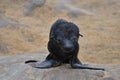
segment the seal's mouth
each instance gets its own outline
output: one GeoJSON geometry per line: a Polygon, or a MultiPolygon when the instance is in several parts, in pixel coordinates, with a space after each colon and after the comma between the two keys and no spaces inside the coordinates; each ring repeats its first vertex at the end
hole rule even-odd
{"type": "Polygon", "coordinates": [[[69,53],[73,51],[74,50],[74,46],[73,48],[68,48],[60,47],[64,53],[69,53]]]}

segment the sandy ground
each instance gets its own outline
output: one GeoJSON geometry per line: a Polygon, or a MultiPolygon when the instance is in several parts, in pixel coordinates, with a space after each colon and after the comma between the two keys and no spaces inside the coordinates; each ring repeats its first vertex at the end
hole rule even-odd
{"type": "Polygon", "coordinates": [[[39,8],[39,7],[32,11],[33,12],[29,15],[31,16],[26,16],[23,14],[24,6],[24,0],[20,0],[16,1],[17,0],[10,0],[14,2],[7,2],[1,1],[0,4],[0,17],[3,18],[5,17],[10,19],[11,23],[16,24],[11,27],[11,25],[7,24],[5,28],[0,28],[0,47],[3,47],[1,52],[0,53],[1,56],[6,55],[12,55],[30,53],[30,54],[39,53],[48,53],[47,46],[49,31],[51,26],[53,22],[59,18],[62,18],[67,20],[73,22],[79,26],[81,32],[84,36],[85,37],[79,39],[80,46],[79,57],[83,62],[102,63],[108,63],[113,64],[120,63],[120,12],[120,0],[79,0],[74,0],[74,2],[68,4],[71,10],[72,9],[76,8],[80,10],[84,9],[96,15],[88,15],[86,12],[86,15],[82,14],[76,15],[71,15],[69,14],[69,10],[62,10],[58,13],[55,9],[56,5],[58,5],[59,1],[55,0],[53,3],[53,0],[48,0],[43,7],[39,8]]]}

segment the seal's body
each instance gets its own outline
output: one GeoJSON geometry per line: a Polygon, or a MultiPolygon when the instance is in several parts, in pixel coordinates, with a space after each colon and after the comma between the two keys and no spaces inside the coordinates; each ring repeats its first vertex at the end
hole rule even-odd
{"type": "Polygon", "coordinates": [[[74,23],[70,22],[68,22],[62,19],[58,19],[52,26],[50,32],[48,45],[48,49],[50,53],[49,54],[46,58],[45,61],[42,62],[42,63],[34,65],[33,67],[40,68],[47,68],[59,66],[64,63],[68,63],[70,64],[72,68],[88,69],[101,70],[105,70],[101,68],[93,68],[83,65],[77,57],[78,56],[79,46],[78,42],[79,36],[83,37],[80,33],[79,28],[74,23]]]}

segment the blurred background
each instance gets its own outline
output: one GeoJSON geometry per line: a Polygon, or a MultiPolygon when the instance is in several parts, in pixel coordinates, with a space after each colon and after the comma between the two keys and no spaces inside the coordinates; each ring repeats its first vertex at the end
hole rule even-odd
{"type": "Polygon", "coordinates": [[[51,26],[57,19],[61,18],[74,23],[79,26],[80,32],[85,36],[79,39],[80,48],[79,55],[79,59],[85,62],[100,63],[105,64],[103,63],[112,64],[120,64],[120,0],[0,0],[0,56],[4,56],[7,55],[11,56],[12,55],[29,54],[33,54],[37,53],[41,54],[42,53],[46,54],[49,53],[47,49],[47,44],[49,37],[49,33],[51,26]]]}

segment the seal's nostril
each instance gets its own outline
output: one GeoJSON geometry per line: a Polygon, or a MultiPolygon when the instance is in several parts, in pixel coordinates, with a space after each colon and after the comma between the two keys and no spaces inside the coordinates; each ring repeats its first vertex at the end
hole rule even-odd
{"type": "Polygon", "coordinates": [[[71,51],[73,48],[73,46],[64,46],[65,51],[71,51]]]}

